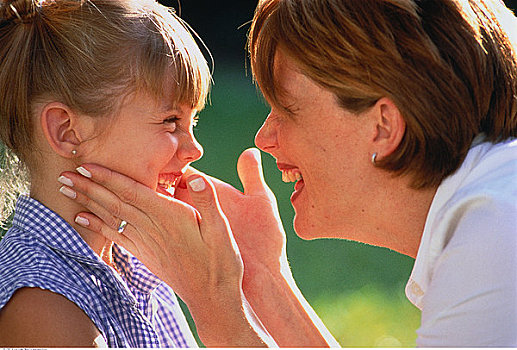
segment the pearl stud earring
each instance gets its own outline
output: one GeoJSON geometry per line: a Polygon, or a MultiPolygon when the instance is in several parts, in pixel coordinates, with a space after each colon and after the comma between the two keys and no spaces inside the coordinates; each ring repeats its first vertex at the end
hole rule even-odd
{"type": "Polygon", "coordinates": [[[73,156],[77,155],[77,149],[76,151],[75,149],[71,151],[72,155],[75,155],[73,156]]]}

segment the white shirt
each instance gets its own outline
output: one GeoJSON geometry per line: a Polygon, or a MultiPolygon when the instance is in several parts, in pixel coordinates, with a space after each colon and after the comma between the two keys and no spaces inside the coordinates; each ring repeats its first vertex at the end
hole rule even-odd
{"type": "Polygon", "coordinates": [[[411,276],[406,287],[406,294],[409,300],[423,311],[421,326],[417,331],[417,345],[425,347],[451,346],[455,347],[466,346],[517,346],[517,139],[498,144],[482,143],[481,135],[475,141],[460,169],[442,182],[437,191],[429,211],[419,249],[411,276]]]}

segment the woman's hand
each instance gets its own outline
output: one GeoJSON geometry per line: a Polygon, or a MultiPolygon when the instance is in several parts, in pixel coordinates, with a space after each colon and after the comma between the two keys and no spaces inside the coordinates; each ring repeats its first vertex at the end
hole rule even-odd
{"type": "MultiPolygon", "coordinates": [[[[236,240],[244,262],[244,287],[254,279],[256,274],[262,274],[265,270],[272,274],[279,274],[282,267],[287,268],[286,245],[286,237],[277,207],[276,198],[265,182],[262,169],[260,151],[254,147],[243,152],[239,158],[237,164],[238,175],[243,185],[244,193],[224,182],[213,177],[209,177],[216,190],[219,202],[225,215],[228,219],[234,236],[236,240]]],[[[196,207],[192,200],[186,187],[186,182],[182,181],[176,190],[175,197],[196,207]]],[[[186,175],[191,174],[203,174],[195,169],[189,168],[186,175]]]]}
{"type": "MultiPolygon", "coordinates": [[[[243,185],[244,193],[217,179],[210,178],[217,192],[219,202],[229,222],[244,262],[243,290],[253,309],[280,347],[306,347],[339,346],[306,301],[296,285],[288,265],[285,246],[286,238],[277,207],[276,198],[263,180],[260,153],[257,149],[248,149],[240,155],[237,166],[239,177],[243,185]]],[[[176,190],[175,197],[195,206],[183,182],[176,190]]],[[[189,173],[202,174],[192,168],[189,173]]]]}
{"type": "Polygon", "coordinates": [[[197,325],[199,334],[206,345],[226,346],[231,345],[249,346],[264,345],[256,330],[249,326],[253,321],[241,291],[242,263],[227,220],[220,208],[213,185],[200,175],[192,175],[187,179],[189,195],[197,210],[179,200],[162,196],[145,186],[127,177],[100,166],[90,164],[83,166],[82,175],[70,172],[61,174],[71,181],[73,190],[76,194],[74,200],[92,212],[79,213],[75,222],[90,230],[99,233],[130,251],[158,276],[171,285],[188,306],[197,325]],[[122,218],[128,223],[122,233],[117,232],[122,218]]]}

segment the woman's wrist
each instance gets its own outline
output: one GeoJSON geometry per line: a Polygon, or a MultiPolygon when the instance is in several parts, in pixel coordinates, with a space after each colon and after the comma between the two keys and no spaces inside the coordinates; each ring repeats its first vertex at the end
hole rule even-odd
{"type": "MultiPolygon", "coordinates": [[[[279,347],[318,347],[339,346],[326,329],[302,295],[295,282],[286,260],[281,260],[280,267],[272,269],[262,265],[254,266],[249,271],[245,271],[243,283],[243,289],[247,299],[260,319],[279,347]]],[[[246,270],[250,266],[244,266],[246,270]]]]}
{"type": "Polygon", "coordinates": [[[230,292],[226,291],[216,294],[202,302],[198,299],[195,305],[188,305],[193,318],[195,322],[198,334],[204,345],[208,347],[258,347],[274,344],[247,302],[242,290],[235,290],[230,292]]]}

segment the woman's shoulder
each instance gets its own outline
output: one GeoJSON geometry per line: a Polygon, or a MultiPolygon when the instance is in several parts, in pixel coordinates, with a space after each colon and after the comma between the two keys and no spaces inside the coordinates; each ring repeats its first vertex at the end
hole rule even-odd
{"type": "Polygon", "coordinates": [[[476,145],[472,148],[460,169],[448,178],[443,181],[438,190],[434,200],[436,204],[434,208],[436,221],[443,222],[456,221],[471,214],[474,209],[477,213],[486,209],[484,216],[487,221],[493,220],[497,223],[500,217],[511,215],[517,216],[517,140],[511,140],[496,144],[485,142],[476,145]]]}

